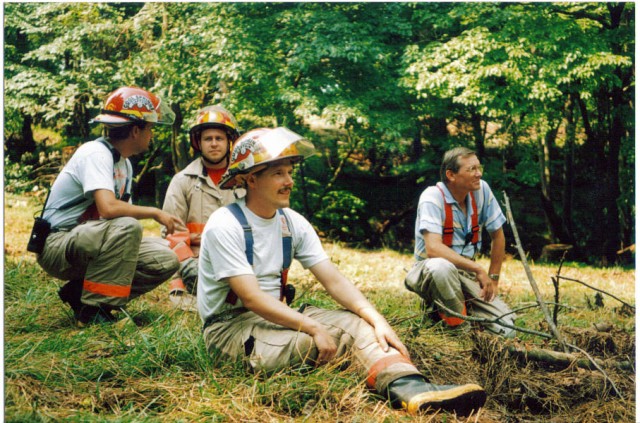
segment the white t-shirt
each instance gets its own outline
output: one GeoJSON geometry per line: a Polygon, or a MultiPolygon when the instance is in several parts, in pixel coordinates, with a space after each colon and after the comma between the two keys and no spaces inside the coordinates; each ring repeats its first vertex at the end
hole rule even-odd
{"type": "Polygon", "coordinates": [[[98,140],[85,143],[79,147],[65,166],[52,185],[43,218],[48,220],[52,228],[70,228],[78,225],[78,219],[93,202],[93,192],[99,189],[113,191],[118,199],[131,190],[131,183],[132,167],[130,161],[122,157],[114,164],[113,156],[109,148],[98,140]],[[85,200],[74,206],[61,210],[59,208],[82,198],[85,200]]]}
{"type": "MultiPolygon", "coordinates": [[[[242,275],[255,275],[262,290],[276,298],[280,297],[280,277],[283,261],[282,232],[281,214],[277,213],[272,219],[264,219],[256,215],[246,207],[245,199],[237,200],[252,229],[254,243],[253,248],[253,268],[246,258],[244,232],[241,225],[227,207],[220,208],[211,214],[205,226],[202,236],[199,260],[199,272],[197,288],[198,309],[203,322],[211,315],[228,309],[242,306],[241,299],[234,305],[224,302],[230,290],[227,278],[242,275]]],[[[289,228],[292,234],[292,255],[306,269],[329,259],[315,231],[303,216],[291,209],[287,208],[283,210],[288,218],[289,228]]]]}

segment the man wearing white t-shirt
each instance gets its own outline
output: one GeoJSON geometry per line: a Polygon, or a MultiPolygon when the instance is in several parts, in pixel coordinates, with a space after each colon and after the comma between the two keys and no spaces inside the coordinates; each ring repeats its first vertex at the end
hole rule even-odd
{"type": "Polygon", "coordinates": [[[127,304],[130,300],[151,290],[169,278],[178,268],[178,259],[165,240],[142,237],[142,227],[137,219],[151,218],[165,226],[170,234],[178,226],[185,226],[180,219],[157,208],[132,205],[130,195],[133,174],[129,156],[147,151],[152,135],[152,125],[157,124],[171,124],[175,116],[169,107],[153,94],[136,87],[121,87],[110,94],[101,113],[92,122],[104,124],[106,136],[83,144],[74,154],[53,183],[42,217],[50,226],[50,231],[37,259],[41,267],[53,277],[70,281],[59,290],[59,297],[71,307],[79,325],[116,321],[112,312],[127,304]]]}
{"type": "Polygon", "coordinates": [[[199,264],[198,309],[204,325],[203,336],[210,354],[217,358],[243,359],[251,371],[267,374],[301,365],[322,365],[342,356],[351,358],[357,363],[368,386],[389,399],[393,406],[415,413],[427,410],[443,409],[466,415],[482,406],[486,398],[484,390],[476,384],[459,385],[435,385],[427,382],[410,360],[408,352],[387,321],[352,283],[343,276],[327,257],[316,233],[306,219],[288,207],[293,184],[292,173],[294,164],[313,154],[314,148],[310,142],[284,128],[254,130],[245,134],[235,143],[229,168],[221,182],[222,189],[241,187],[246,189],[246,198],[211,214],[202,234],[199,264]],[[310,305],[295,311],[282,301],[287,295],[287,274],[290,258],[295,258],[314,275],[332,297],[345,310],[325,310],[310,305]]]}

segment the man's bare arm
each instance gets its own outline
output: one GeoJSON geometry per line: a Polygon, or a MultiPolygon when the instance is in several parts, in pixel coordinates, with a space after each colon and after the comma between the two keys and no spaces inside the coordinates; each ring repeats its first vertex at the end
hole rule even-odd
{"type": "Polygon", "coordinates": [[[141,206],[133,205],[127,202],[116,199],[115,194],[109,190],[102,189],[94,191],[93,195],[99,215],[106,219],[111,219],[119,217],[131,217],[137,219],[153,219],[166,227],[169,234],[173,233],[177,227],[184,227],[182,220],[159,209],[154,207],[141,206]]]}
{"type": "Polygon", "coordinates": [[[410,357],[408,351],[395,332],[384,318],[366,298],[357,287],[350,282],[336,267],[330,260],[325,260],[313,266],[309,269],[325,288],[330,295],[341,305],[359,316],[373,327],[381,347],[387,352],[389,345],[391,345],[406,357],[410,357]]]}

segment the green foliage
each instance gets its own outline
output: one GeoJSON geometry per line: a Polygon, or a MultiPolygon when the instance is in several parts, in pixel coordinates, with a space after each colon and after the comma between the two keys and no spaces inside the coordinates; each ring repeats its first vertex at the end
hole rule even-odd
{"type": "Polygon", "coordinates": [[[367,204],[361,199],[347,191],[339,190],[341,191],[330,191],[323,197],[320,210],[314,217],[320,222],[320,226],[328,229],[329,234],[338,238],[345,237],[351,240],[363,239],[366,235],[366,228],[362,223],[367,204]]]}
{"type": "MultiPolygon", "coordinates": [[[[24,122],[56,131],[75,143],[95,135],[88,124],[110,91],[121,85],[141,85],[168,100],[184,119],[180,127],[155,132],[153,163],[147,163],[153,152],[135,162],[138,171],[146,164],[155,171],[153,177],[140,183],[156,184],[156,198],[174,171],[190,161],[187,132],[198,107],[221,102],[236,115],[244,131],[259,126],[282,125],[308,135],[319,149],[319,170],[311,178],[319,182],[298,201],[310,212],[320,211],[317,223],[328,233],[357,239],[372,230],[362,222],[381,219],[410,207],[414,198],[407,198],[393,210],[372,207],[372,199],[345,185],[351,176],[366,173],[374,184],[392,176],[403,181],[408,192],[424,181],[435,181],[441,154],[455,144],[475,147],[489,171],[491,184],[513,191],[539,187],[545,171],[556,189],[575,193],[579,203],[592,184],[599,199],[578,212],[568,212],[581,246],[606,245],[604,253],[611,259],[612,246],[633,241],[635,211],[628,181],[633,181],[633,136],[634,106],[634,3],[239,3],[7,3],[5,10],[5,139],[21,140],[24,122]],[[546,170],[543,165],[538,141],[556,132],[546,170]],[[563,137],[569,115],[574,116],[575,150],[570,151],[563,137]],[[591,234],[591,214],[611,228],[591,234]],[[572,175],[561,164],[574,160],[574,169],[591,169],[586,175],[572,175]]],[[[554,210],[566,209],[562,192],[553,192],[554,210]]],[[[17,173],[14,163],[7,163],[10,175],[17,173]]],[[[548,231],[536,225],[532,232],[548,231]]]]}

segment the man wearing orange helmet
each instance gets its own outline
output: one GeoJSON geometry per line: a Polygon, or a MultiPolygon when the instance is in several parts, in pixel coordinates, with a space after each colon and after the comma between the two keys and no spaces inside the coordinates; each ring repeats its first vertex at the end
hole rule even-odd
{"type": "Polygon", "coordinates": [[[178,259],[163,239],[142,238],[142,227],[137,220],[150,218],[165,226],[170,234],[184,224],[180,219],[157,208],[132,205],[130,196],[133,173],[129,157],[147,150],[152,137],[152,127],[156,124],[171,124],[175,117],[170,108],[152,93],[136,87],[121,87],[110,94],[100,114],[90,122],[104,124],[105,136],[80,146],[54,181],[45,205],[42,217],[51,229],[37,258],[41,267],[52,276],[69,281],[59,291],[60,299],[70,306],[79,325],[115,321],[112,311],[122,307],[135,298],[153,289],[171,276],[178,269],[178,259]]]}
{"type": "Polygon", "coordinates": [[[250,370],[267,374],[297,366],[326,364],[339,357],[348,356],[357,364],[368,386],[389,399],[393,406],[417,413],[430,409],[443,409],[466,415],[481,407],[487,398],[484,390],[476,384],[459,385],[437,385],[429,383],[420,373],[411,361],[407,350],[387,321],[352,283],[341,274],[326,254],[316,233],[306,219],[288,207],[293,186],[293,165],[314,154],[313,144],[286,128],[252,130],[240,137],[234,146],[229,169],[220,184],[224,190],[241,186],[246,189],[246,197],[213,213],[207,222],[202,235],[197,296],[198,310],[204,324],[203,335],[209,353],[214,357],[242,359],[250,370]],[[291,308],[281,300],[287,299],[287,272],[292,258],[296,259],[315,276],[331,296],[345,310],[329,310],[303,305],[298,311],[291,308]]]}
{"type": "Polygon", "coordinates": [[[219,189],[219,183],[229,164],[229,157],[232,144],[238,137],[238,127],[235,117],[223,107],[216,105],[206,107],[198,111],[195,121],[190,130],[190,142],[195,152],[199,152],[200,156],[172,178],[164,200],[163,210],[180,218],[186,222],[187,231],[167,236],[181,262],[179,272],[170,283],[170,297],[173,302],[186,309],[193,309],[194,299],[190,294],[194,294],[197,281],[197,259],[200,246],[200,237],[206,221],[215,210],[232,202],[235,198],[231,191],[219,189]]]}

